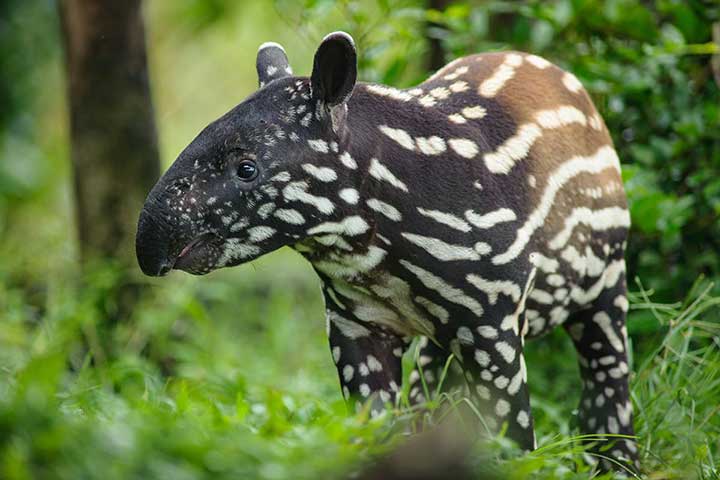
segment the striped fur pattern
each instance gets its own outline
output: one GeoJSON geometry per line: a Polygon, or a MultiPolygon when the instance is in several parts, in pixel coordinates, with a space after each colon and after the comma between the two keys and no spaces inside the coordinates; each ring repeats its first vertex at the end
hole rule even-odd
{"type": "MultiPolygon", "coordinates": [[[[197,274],[246,262],[288,244],[310,261],[321,279],[326,303],[329,341],[344,396],[350,402],[372,400],[374,414],[395,401],[401,386],[401,356],[414,336],[424,337],[420,359],[426,382],[432,389],[450,352],[458,358],[475,399],[492,429],[507,424],[507,434],[527,450],[535,447],[523,350],[524,342],[562,324],[576,345],[582,377],[581,426],[584,433],[633,435],[633,422],[628,386],[625,267],[624,256],[629,219],[618,159],[605,126],[578,79],[538,56],[515,52],[474,55],[455,60],[418,86],[404,90],[376,84],[355,83],[356,55],[352,39],[342,32],[327,36],[318,49],[311,78],[293,76],[281,46],[264,43],[258,54],[259,91],[204,130],[180,156],[150,194],[140,220],[137,247],[142,270],[160,276],[173,267],[197,274]],[[254,167],[256,177],[244,177],[254,167]]],[[[633,440],[620,440],[606,453],[616,460],[636,463],[637,449],[633,440]]],[[[411,374],[410,400],[421,403],[424,395],[417,370],[411,374]]]]}

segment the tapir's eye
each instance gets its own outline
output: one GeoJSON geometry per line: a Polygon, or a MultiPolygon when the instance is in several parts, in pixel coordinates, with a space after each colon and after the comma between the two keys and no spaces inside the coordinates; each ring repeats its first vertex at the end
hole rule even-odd
{"type": "Polygon", "coordinates": [[[241,180],[246,181],[252,181],[257,177],[258,171],[256,164],[251,160],[243,160],[238,166],[237,175],[241,180]]]}

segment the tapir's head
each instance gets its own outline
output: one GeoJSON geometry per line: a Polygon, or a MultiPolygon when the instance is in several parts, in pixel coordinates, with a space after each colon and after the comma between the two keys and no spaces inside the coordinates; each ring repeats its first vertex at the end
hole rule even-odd
{"type": "Polygon", "coordinates": [[[243,263],[281,247],[311,236],[314,230],[323,230],[322,224],[341,218],[334,198],[338,197],[338,185],[354,183],[347,177],[353,174],[355,161],[340,149],[347,134],[347,103],[356,82],[356,52],[352,38],[345,33],[337,32],[326,36],[315,53],[312,78],[293,77],[283,47],[273,43],[264,44],[259,49],[256,64],[261,88],[229,112],[205,128],[179,156],[150,192],[140,216],[136,241],[137,258],[142,271],[149,276],[164,275],[174,268],[197,274],[205,274],[217,268],[243,263]],[[337,166],[344,164],[347,168],[331,168],[337,166]]]}

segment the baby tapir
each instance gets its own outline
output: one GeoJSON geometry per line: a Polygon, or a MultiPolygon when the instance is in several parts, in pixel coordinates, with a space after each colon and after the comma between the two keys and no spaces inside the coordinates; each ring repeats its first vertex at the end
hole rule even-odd
{"type": "MultiPolygon", "coordinates": [[[[401,386],[401,357],[413,336],[426,337],[419,359],[425,382],[432,390],[450,353],[459,360],[475,401],[492,429],[507,424],[507,435],[529,450],[535,446],[523,350],[524,341],[562,324],[576,346],[582,379],[579,418],[584,433],[634,435],[628,384],[625,263],[624,256],[629,219],[617,156],[603,121],[577,78],[537,56],[515,52],[474,55],[455,60],[416,87],[402,90],[382,85],[356,83],[356,50],[351,36],[338,31],[324,38],[315,55],[311,78],[294,76],[280,44],[264,43],[256,55],[260,89],[200,133],[152,189],[139,218],[136,253],[143,273],[156,276],[177,269],[196,274],[242,264],[288,244],[310,261],[322,281],[330,346],[345,399],[374,399],[373,409],[395,401],[401,386]]],[[[633,440],[619,439],[605,455],[636,464],[637,448],[633,440]]],[[[425,390],[416,371],[411,376],[410,400],[421,403],[425,390]]]]}

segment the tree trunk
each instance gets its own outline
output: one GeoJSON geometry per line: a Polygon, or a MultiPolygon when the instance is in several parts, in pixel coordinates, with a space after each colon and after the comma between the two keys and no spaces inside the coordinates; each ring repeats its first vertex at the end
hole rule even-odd
{"type": "MultiPolygon", "coordinates": [[[[427,60],[427,69],[432,73],[444,66],[446,62],[445,57],[445,53],[441,39],[431,34],[430,30],[434,28],[440,28],[440,26],[433,22],[427,22],[426,27],[426,34],[429,50],[427,60]]],[[[450,4],[452,0],[428,0],[427,8],[443,12],[450,4]]]]}
{"type": "Polygon", "coordinates": [[[82,263],[86,273],[91,273],[97,265],[112,264],[120,269],[117,281],[110,290],[101,293],[94,301],[101,317],[97,323],[83,325],[85,348],[90,351],[94,362],[101,363],[108,357],[115,357],[115,323],[128,319],[139,300],[142,289],[137,279],[138,270],[134,252],[134,241],[138,216],[146,196],[159,176],[159,160],[157,138],[150,93],[141,6],[141,0],[59,0],[59,6],[65,51],[76,218],[82,263]]]}
{"type": "Polygon", "coordinates": [[[141,13],[141,0],[61,0],[59,4],[65,51],[70,116],[71,152],[74,179],[76,214],[82,263],[98,258],[114,260],[126,268],[135,269],[134,241],[137,219],[145,197],[159,176],[159,158],[148,75],[143,24],[141,13]]]}

